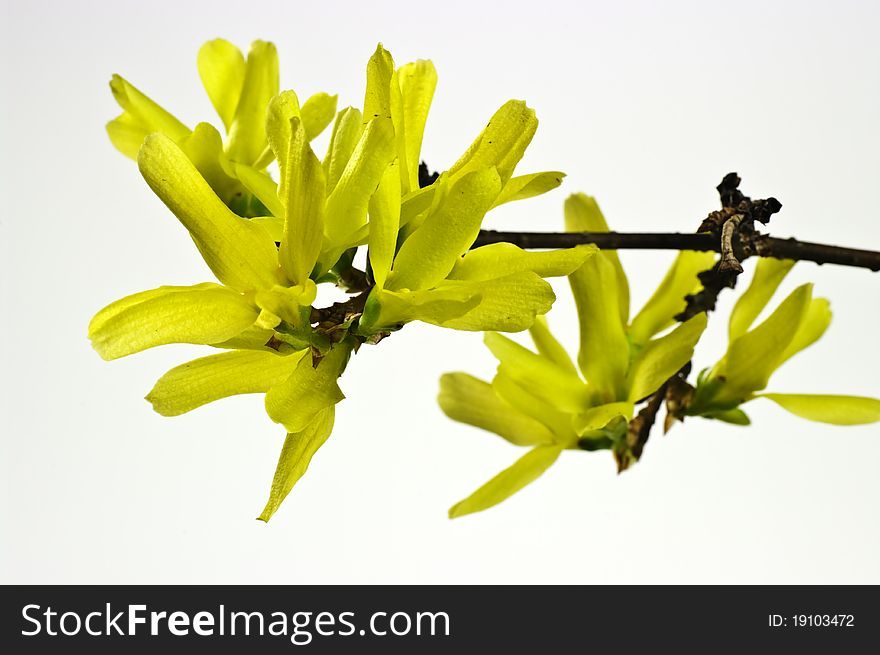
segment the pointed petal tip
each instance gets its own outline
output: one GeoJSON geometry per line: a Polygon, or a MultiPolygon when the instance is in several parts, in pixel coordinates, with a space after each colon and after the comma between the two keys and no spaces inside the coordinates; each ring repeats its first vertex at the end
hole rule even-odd
{"type": "Polygon", "coordinates": [[[470,512],[462,512],[460,508],[461,504],[462,503],[458,503],[449,508],[447,515],[450,520],[454,519],[459,518],[468,514],[470,512]]]}

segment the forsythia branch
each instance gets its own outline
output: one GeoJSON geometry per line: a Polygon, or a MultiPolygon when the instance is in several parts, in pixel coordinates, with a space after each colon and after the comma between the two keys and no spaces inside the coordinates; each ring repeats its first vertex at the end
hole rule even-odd
{"type": "MultiPolygon", "coordinates": [[[[503,232],[491,230],[482,230],[472,248],[505,241],[525,249],[548,249],[567,248],[582,244],[594,244],[605,250],[689,250],[722,252],[722,244],[718,237],[711,233],[651,233],[585,232],[549,233],[539,232],[503,232]]],[[[761,234],[748,237],[741,235],[736,246],[741,252],[739,260],[754,256],[814,262],[818,264],[832,264],[880,271],[880,252],[775,237],[761,234]]]]}

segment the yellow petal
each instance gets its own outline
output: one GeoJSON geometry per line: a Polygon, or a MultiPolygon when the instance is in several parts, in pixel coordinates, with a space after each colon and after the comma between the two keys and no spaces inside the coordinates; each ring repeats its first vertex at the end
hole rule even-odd
{"type": "Polygon", "coordinates": [[[448,171],[449,175],[456,179],[471,172],[493,167],[497,170],[503,186],[511,177],[516,165],[522,157],[536,131],[538,123],[534,110],[528,108],[524,101],[510,100],[497,111],[485,128],[464,154],[448,171]]]}
{"type": "Polygon", "coordinates": [[[394,72],[394,64],[392,56],[380,43],[367,64],[367,83],[364,104],[364,122],[377,118],[384,118],[391,119],[391,79],[394,72]]]}
{"type": "Polygon", "coordinates": [[[145,129],[146,133],[160,132],[174,140],[178,140],[188,135],[190,130],[175,117],[149,98],[119,75],[113,75],[110,85],[114,98],[123,110],[145,129]]]}
{"type": "Polygon", "coordinates": [[[145,95],[119,75],[114,75],[110,83],[111,91],[116,101],[124,111],[121,115],[107,124],[108,135],[115,147],[127,156],[136,159],[139,148],[148,134],[155,132],[162,132],[177,142],[186,137],[191,131],[175,117],[145,95]]]}
{"type": "Polygon", "coordinates": [[[407,193],[402,199],[401,208],[401,227],[412,222],[417,224],[412,226],[413,229],[423,222],[418,219],[424,214],[429,211],[438,199],[438,188],[444,186],[449,180],[448,176],[442,174],[432,185],[407,193]]]}
{"type": "Polygon", "coordinates": [[[498,206],[509,202],[521,200],[541,195],[560,186],[566,174],[556,171],[529,174],[511,178],[505,185],[494,206],[498,206]]]}
{"type": "Polygon", "coordinates": [[[766,306],[782,281],[796,262],[792,260],[781,260],[770,258],[759,258],[751,284],[746,291],[739,296],[731,313],[729,324],[729,340],[733,340],[746,333],[755,320],[766,306]]]}
{"type": "Polygon", "coordinates": [[[207,42],[200,48],[197,60],[198,71],[205,89],[214,107],[228,132],[232,124],[244,81],[246,68],[245,58],[237,47],[225,40],[219,38],[207,42]]]}
{"type": "Polygon", "coordinates": [[[138,161],[141,172],[148,184],[189,231],[207,264],[221,282],[242,291],[272,286],[277,280],[278,260],[274,243],[262,228],[234,214],[216,195],[180,148],[164,135],[154,134],[147,138],[140,152],[138,161]]]}
{"type": "Polygon", "coordinates": [[[228,340],[250,327],[258,317],[257,309],[240,294],[219,285],[207,283],[190,287],[163,287],[129,296],[113,303],[96,314],[89,326],[89,336],[96,351],[106,360],[115,359],[153,347],[173,343],[213,344],[228,340]]]}
{"type": "Polygon", "coordinates": [[[288,158],[281,168],[281,181],[279,187],[282,201],[286,208],[283,237],[280,246],[279,257],[283,270],[295,284],[303,285],[308,280],[322,247],[324,229],[325,178],[320,162],[311,149],[306,131],[298,117],[290,120],[291,139],[288,150],[288,158]]]}
{"type": "Polygon", "coordinates": [[[401,184],[399,167],[396,161],[388,166],[376,191],[371,198],[369,204],[369,258],[376,286],[383,287],[391,268],[396,248],[400,218],[401,196],[401,184]]]}
{"type": "Polygon", "coordinates": [[[551,332],[545,316],[539,315],[529,330],[532,339],[539,354],[555,363],[562,368],[568,370],[577,375],[577,370],[568,353],[551,332]]]}
{"type": "Polygon", "coordinates": [[[665,336],[649,341],[632,363],[627,376],[628,398],[629,402],[636,402],[652,394],[692,358],[695,346],[707,325],[707,317],[704,311],[686,321],[665,336]]]}
{"type": "Polygon", "coordinates": [[[500,191],[501,183],[498,173],[492,168],[470,173],[461,178],[450,190],[444,201],[405,242],[400,249],[387,283],[388,288],[393,290],[408,289],[415,290],[429,288],[447,276],[460,256],[468,250],[478,234],[483,217],[500,191]]]}
{"type": "Polygon", "coordinates": [[[616,402],[597,406],[589,409],[575,416],[572,421],[575,430],[580,435],[596,430],[602,429],[617,418],[622,417],[628,422],[632,419],[634,412],[634,407],[632,402],[616,402]]]}
{"type": "Polygon", "coordinates": [[[587,260],[582,267],[569,276],[579,318],[580,332],[579,366],[594,393],[594,403],[602,404],[626,398],[625,379],[630,360],[629,345],[618,304],[622,301],[616,268],[604,251],[587,260]]]}
{"type": "Polygon", "coordinates": [[[337,380],[344,370],[351,352],[351,346],[345,342],[335,345],[315,368],[309,356],[302,358],[293,373],[282,383],[272,387],[266,395],[265,404],[267,412],[272,420],[278,423],[282,423],[289,432],[294,433],[305,430],[321,411],[331,407],[342,400],[344,396],[338,385],[337,380]]]}
{"type": "MultiPolygon", "coordinates": [[[[288,151],[292,137],[291,128],[291,120],[295,118],[300,119],[301,111],[298,98],[295,92],[291,90],[286,90],[271,99],[268,104],[266,112],[265,127],[267,140],[272,152],[280,165],[286,164],[289,156],[288,151]]],[[[254,166],[259,169],[265,167],[271,160],[271,155],[268,160],[264,157],[254,166]]],[[[279,195],[284,195],[283,191],[279,190],[279,195]]]]}
{"type": "Polygon", "coordinates": [[[509,405],[538,423],[547,427],[552,433],[554,442],[567,445],[574,443],[578,437],[571,426],[571,415],[559,409],[555,405],[556,399],[545,390],[537,389],[533,379],[526,382],[517,382],[509,373],[510,367],[506,365],[500,367],[492,381],[491,385],[495,394],[509,405]]]}
{"type": "MultiPolygon", "coordinates": [[[[607,223],[595,199],[582,193],[572,195],[566,200],[564,208],[566,226],[566,230],[570,232],[609,232],[607,223]]],[[[604,250],[600,254],[609,261],[614,269],[616,281],[616,293],[619,297],[618,308],[622,324],[626,325],[629,320],[630,295],[628,281],[616,251],[604,250]]]]}
{"type": "Polygon", "coordinates": [[[232,338],[224,341],[210,344],[213,348],[230,349],[259,350],[263,351],[271,349],[267,345],[275,335],[273,330],[269,329],[261,328],[255,324],[232,338]]]}
{"type": "Polygon", "coordinates": [[[366,223],[369,199],[375,191],[388,165],[394,157],[394,136],[391,120],[386,118],[377,118],[368,123],[338,182],[326,202],[326,235],[331,244],[341,243],[366,223]]]}
{"type": "Polygon", "coordinates": [[[767,319],[757,327],[732,341],[725,356],[712,373],[713,378],[725,379],[717,399],[719,403],[741,401],[752,393],[765,388],[771,375],[779,366],[782,355],[792,341],[811,304],[812,284],[805,284],[793,291],[767,319]]]}
{"type": "Polygon", "coordinates": [[[806,313],[791,341],[783,352],[778,364],[779,367],[792,356],[811,345],[821,337],[829,326],[832,318],[829,300],[822,298],[813,298],[806,313]]]}
{"type": "Polygon", "coordinates": [[[449,286],[444,288],[415,291],[389,291],[375,286],[369,296],[359,323],[361,333],[367,335],[390,329],[396,329],[408,322],[418,320],[437,325],[441,325],[464,314],[477,306],[483,297],[472,287],[461,287],[449,286]]]}
{"type": "Polygon", "coordinates": [[[234,164],[235,175],[247,190],[252,194],[270,211],[273,216],[283,219],[285,211],[284,206],[278,196],[278,187],[269,175],[252,167],[241,164],[234,164]]]}
{"type": "Polygon", "coordinates": [[[547,313],[555,300],[555,295],[550,285],[536,274],[529,271],[524,271],[490,280],[476,282],[468,281],[446,281],[436,287],[438,290],[448,288],[472,288],[474,294],[481,297],[480,302],[473,308],[459,317],[455,317],[445,321],[440,325],[452,329],[472,331],[487,331],[518,332],[529,328],[534,322],[537,315],[547,313]]]}
{"type": "Polygon", "coordinates": [[[838,425],[853,425],[873,423],[880,420],[880,399],[864,397],[840,395],[798,394],[786,394],[768,393],[755,396],[773,401],[789,412],[803,418],[814,421],[838,425]]]}
{"type": "Polygon", "coordinates": [[[519,272],[530,271],[544,277],[567,276],[580,267],[585,260],[600,251],[593,245],[582,245],[571,248],[551,251],[529,252],[509,243],[495,243],[468,251],[464,256],[457,259],[454,268],[449,275],[450,279],[478,281],[492,279],[519,272]]]}
{"type": "Polygon", "coordinates": [[[327,194],[331,193],[335,188],[345,169],[363,133],[362,114],[357,108],[349,107],[338,113],[332,132],[327,152],[323,161],[323,166],[327,183],[327,194]]]}
{"type": "Polygon", "coordinates": [[[682,251],[678,256],[658,286],[655,292],[633,320],[628,331],[630,339],[634,344],[641,345],[645,343],[655,335],[672,325],[675,321],[674,316],[683,311],[686,306],[685,296],[696,292],[702,286],[697,277],[698,273],[712,268],[716,254],[710,252],[682,251]]]}
{"type": "Polygon", "coordinates": [[[279,91],[278,57],[274,44],[256,40],[252,45],[247,58],[244,78],[241,89],[241,93],[229,132],[228,154],[233,161],[249,165],[254,164],[260,157],[267,145],[266,130],[266,113],[269,102],[279,91]]]}
{"type": "Polygon", "coordinates": [[[485,510],[505,500],[541,476],[557,459],[563,448],[560,444],[559,445],[538,446],[522,457],[514,464],[497,475],[467,498],[454,505],[449,511],[449,518],[455,518],[468,514],[485,510]]]}
{"type": "Polygon", "coordinates": [[[176,416],[216,400],[238,394],[265,393],[273,386],[282,382],[291,374],[306,350],[283,356],[275,351],[239,350],[212,355],[191,361],[172,369],[160,378],[146,398],[152,405],[155,411],[164,416],[176,416]]]}
{"type": "Polygon", "coordinates": [[[431,61],[420,60],[400,66],[396,75],[401,97],[400,120],[402,126],[395,125],[396,130],[403,135],[398,147],[398,153],[403,169],[400,171],[403,191],[407,193],[418,189],[418,169],[420,161],[420,154],[425,126],[437,81],[437,73],[431,61]]]}
{"type": "Polygon", "coordinates": [[[441,376],[438,403],[445,414],[451,419],[495,433],[513,444],[523,446],[553,442],[553,434],[547,427],[522,413],[498,397],[490,384],[465,373],[449,373],[441,376]]]}
{"type": "Polygon", "coordinates": [[[267,504],[258,518],[266,523],[273,516],[294,486],[305,473],[313,456],[326,441],[332,431],[336,409],[332,406],[317,414],[313,420],[301,431],[287,435],[280,455],[267,504]]]}
{"type": "Polygon", "coordinates": [[[106,124],[106,129],[111,142],[115,148],[128,157],[136,160],[138,152],[145,138],[150,131],[142,125],[131,115],[124,113],[106,124]]]}
{"type": "Polygon", "coordinates": [[[589,406],[589,395],[587,387],[576,374],[531,351],[508,338],[493,332],[487,332],[483,341],[500,363],[499,370],[526,388],[532,393],[554,407],[565,411],[577,413],[589,406]]]}
{"type": "MultiPolygon", "coordinates": [[[[271,288],[258,291],[255,296],[256,303],[263,310],[269,312],[275,317],[282,319],[293,325],[298,327],[302,325],[308,320],[309,312],[306,308],[314,302],[317,294],[317,286],[313,280],[307,279],[304,284],[291,287],[276,285],[271,288]]],[[[272,322],[270,326],[275,327],[278,322],[272,322]]]]}
{"type": "Polygon", "coordinates": [[[307,137],[310,141],[319,136],[333,120],[335,116],[338,96],[321,92],[313,95],[306,100],[302,107],[302,119],[306,132],[307,137]]]}
{"type": "Polygon", "coordinates": [[[240,195],[242,191],[242,185],[238,180],[228,174],[225,165],[225,154],[223,150],[222,138],[216,128],[206,123],[199,123],[189,135],[180,140],[178,144],[189,159],[217,196],[228,206],[235,200],[236,195],[240,195]]]}

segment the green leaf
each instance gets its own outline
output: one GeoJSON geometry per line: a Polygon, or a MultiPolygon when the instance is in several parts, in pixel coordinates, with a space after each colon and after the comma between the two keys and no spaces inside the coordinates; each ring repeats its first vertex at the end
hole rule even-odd
{"type": "MultiPolygon", "coordinates": [[[[570,195],[566,200],[564,207],[566,230],[570,232],[609,232],[608,225],[595,199],[582,193],[570,195]]],[[[601,256],[608,260],[613,268],[616,281],[616,294],[619,298],[618,307],[621,323],[625,326],[629,320],[630,293],[627,278],[616,251],[608,250],[601,250],[601,256]]]]}
{"type": "Polygon", "coordinates": [[[394,157],[394,134],[390,119],[378,118],[368,123],[338,182],[327,200],[325,213],[326,219],[325,229],[329,242],[334,245],[347,243],[350,236],[366,224],[368,204],[370,198],[376,190],[387,167],[394,157]]]}
{"type": "Polygon", "coordinates": [[[426,289],[434,286],[448,275],[459,258],[477,238],[483,217],[500,191],[501,183],[496,169],[485,169],[470,173],[461,178],[451,189],[443,202],[406,241],[400,248],[386,286],[392,290],[409,289],[413,290],[426,289]]]}
{"type": "Polygon", "coordinates": [[[192,286],[166,286],[128,296],[109,305],[97,313],[90,322],[88,334],[94,348],[104,359],[110,360],[129,355],[152,347],[173,343],[212,344],[228,340],[242,332],[253,324],[258,314],[257,309],[240,294],[216,284],[205,283],[192,286]]]}
{"type": "Polygon", "coordinates": [[[837,425],[853,425],[866,424],[880,421],[880,400],[874,398],[842,395],[790,394],[766,393],[755,397],[771,400],[787,411],[798,416],[809,420],[837,425]]]}
{"type": "Polygon", "coordinates": [[[811,345],[821,337],[829,326],[832,318],[829,300],[822,298],[814,298],[810,303],[805,316],[798,327],[791,341],[783,352],[778,364],[780,366],[791,357],[811,345]]]}
{"type": "Polygon", "coordinates": [[[258,518],[262,521],[268,522],[295,485],[306,472],[313,456],[326,441],[331,433],[335,415],[335,408],[331,406],[317,414],[302,431],[288,434],[283,445],[272,484],[267,504],[258,518]]]}
{"type": "Polygon", "coordinates": [[[164,416],[177,416],[214,401],[234,395],[266,392],[272,387],[288,378],[306,351],[301,351],[283,355],[273,351],[249,350],[234,350],[197,359],[173,368],[161,377],[146,397],[156,412],[164,416]]]}
{"type": "Polygon", "coordinates": [[[472,172],[494,167],[497,171],[503,187],[511,178],[514,170],[536,132],[538,121],[534,111],[526,106],[525,102],[517,100],[509,100],[495,113],[483,131],[476,139],[461,158],[447,172],[454,180],[472,172]]]}
{"type": "Polygon", "coordinates": [[[681,251],[652,296],[632,321],[628,331],[630,339],[635,345],[642,345],[658,333],[674,324],[674,316],[683,311],[686,306],[685,296],[696,292],[702,286],[697,277],[698,273],[712,268],[716,254],[711,252],[681,251]]]}
{"type": "Polygon", "coordinates": [[[811,303],[812,284],[805,284],[793,291],[767,319],[756,328],[732,341],[725,356],[713,372],[711,377],[725,380],[715,400],[720,403],[740,402],[754,392],[765,388],[772,373],[778,368],[782,355],[789,346],[811,303]]]}
{"type": "Polygon", "coordinates": [[[342,400],[344,396],[338,385],[337,380],[344,370],[351,352],[351,346],[347,343],[341,343],[334,346],[320,362],[317,367],[313,367],[310,356],[302,358],[293,373],[282,383],[271,388],[266,395],[265,402],[266,410],[272,420],[285,426],[288,432],[295,433],[305,430],[321,411],[331,407],[342,400]]]}
{"type": "Polygon", "coordinates": [[[621,293],[614,264],[603,251],[586,261],[582,267],[569,276],[578,314],[580,327],[580,344],[578,363],[594,394],[593,404],[602,404],[626,398],[625,379],[630,360],[629,343],[619,309],[621,293]]]}
{"type": "Polygon", "coordinates": [[[327,185],[327,194],[331,193],[335,188],[351,158],[352,154],[357,146],[363,132],[362,114],[357,108],[348,107],[342,110],[337,116],[323,163],[327,185]]]}
{"type": "Polygon", "coordinates": [[[398,154],[402,167],[400,171],[403,193],[419,190],[418,175],[421,148],[425,126],[437,81],[437,73],[432,63],[426,59],[402,65],[396,73],[397,83],[399,87],[401,106],[395,117],[395,122],[403,125],[395,125],[395,129],[398,134],[398,154]]]}
{"type": "Polygon", "coordinates": [[[376,285],[382,288],[391,269],[396,248],[400,217],[401,197],[401,175],[396,159],[387,168],[376,191],[369,200],[369,251],[370,263],[376,285]]]}
{"type": "Polygon", "coordinates": [[[678,326],[667,335],[648,342],[632,363],[627,376],[627,385],[629,389],[628,399],[632,402],[636,402],[652,394],[692,358],[695,346],[707,325],[707,317],[704,311],[678,326]]]}
{"type": "Polygon", "coordinates": [[[200,48],[197,60],[197,67],[204,87],[227,132],[230,130],[239,100],[245,78],[246,64],[245,59],[240,50],[228,41],[219,38],[207,42],[200,48]]]}
{"type": "Polygon", "coordinates": [[[236,215],[219,199],[182,150],[169,138],[160,134],[153,134],[146,139],[139,155],[138,162],[141,173],[151,188],[189,231],[207,264],[221,282],[241,291],[270,287],[277,281],[278,259],[275,245],[263,228],[236,215]]]}
{"type": "Polygon", "coordinates": [[[731,314],[729,324],[729,340],[732,341],[741,335],[745,334],[769,302],[782,281],[796,262],[792,260],[780,260],[772,258],[759,258],[751,284],[745,292],[737,299],[731,314]]]}
{"type": "Polygon", "coordinates": [[[500,398],[493,389],[492,385],[465,373],[447,373],[440,378],[440,393],[437,400],[444,413],[451,419],[495,433],[515,445],[526,446],[552,442],[553,434],[546,426],[524,414],[500,398]]]}
{"type": "Polygon", "coordinates": [[[750,425],[751,423],[750,419],[744,411],[738,408],[732,408],[734,409],[723,410],[704,413],[699,415],[705,418],[713,419],[736,425],[750,425]]]}
{"type": "Polygon", "coordinates": [[[545,316],[539,314],[533,324],[529,329],[532,339],[540,355],[550,360],[562,368],[570,371],[578,376],[577,370],[568,353],[551,332],[545,316]]]}
{"type": "Polygon", "coordinates": [[[453,269],[449,275],[449,279],[468,280],[487,280],[525,271],[531,271],[542,277],[566,276],[576,270],[590,257],[600,251],[593,245],[582,245],[571,248],[551,251],[529,252],[509,243],[495,243],[470,250],[457,260],[453,269]]]}
{"type": "Polygon", "coordinates": [[[292,118],[290,122],[291,137],[287,161],[280,166],[281,178],[279,189],[282,201],[286,208],[283,237],[280,243],[279,257],[283,270],[295,284],[305,284],[321,252],[324,230],[325,180],[321,164],[310,147],[307,133],[299,118],[292,118]]]}
{"type": "Polygon", "coordinates": [[[302,121],[306,132],[307,137],[310,141],[320,135],[333,120],[336,114],[336,108],[338,99],[337,95],[331,95],[321,92],[313,95],[306,100],[302,107],[301,112],[302,121]]]}
{"type": "Polygon", "coordinates": [[[504,186],[494,205],[495,207],[510,202],[531,198],[548,192],[560,186],[565,174],[558,171],[549,171],[512,177],[504,186]]]}
{"type": "Polygon", "coordinates": [[[587,387],[576,374],[531,351],[508,338],[493,332],[487,332],[484,337],[484,342],[501,364],[499,370],[527,388],[534,395],[561,410],[576,413],[582,411],[589,406],[589,395],[587,387]]]}
{"type": "Polygon", "coordinates": [[[266,128],[266,113],[270,100],[279,93],[279,79],[277,51],[272,43],[256,40],[251,46],[246,62],[245,73],[240,96],[229,131],[228,154],[233,161],[244,164],[251,165],[257,162],[267,145],[266,128]]]}
{"type": "Polygon", "coordinates": [[[449,517],[454,518],[485,510],[505,500],[541,476],[556,460],[564,447],[557,445],[548,445],[535,447],[510,467],[501,472],[467,498],[454,505],[449,511],[449,517]]]}
{"type": "Polygon", "coordinates": [[[108,134],[116,149],[136,160],[138,151],[146,136],[154,132],[161,132],[177,142],[191,133],[189,129],[175,117],[145,95],[119,75],[113,75],[110,84],[112,94],[124,113],[106,125],[108,134]]]}

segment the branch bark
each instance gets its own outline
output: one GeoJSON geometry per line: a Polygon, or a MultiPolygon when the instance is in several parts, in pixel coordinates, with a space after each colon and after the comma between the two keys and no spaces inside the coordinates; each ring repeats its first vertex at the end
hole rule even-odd
{"type": "MultiPolygon", "coordinates": [[[[544,233],[540,232],[504,232],[482,229],[472,248],[494,243],[507,242],[525,249],[548,249],[567,248],[583,244],[594,244],[605,250],[690,250],[722,252],[722,244],[718,237],[711,233],[645,233],[593,232],[544,233]]],[[[740,243],[745,256],[755,256],[809,261],[819,264],[832,264],[880,271],[880,252],[781,238],[756,233],[747,243],[740,243]]]]}

